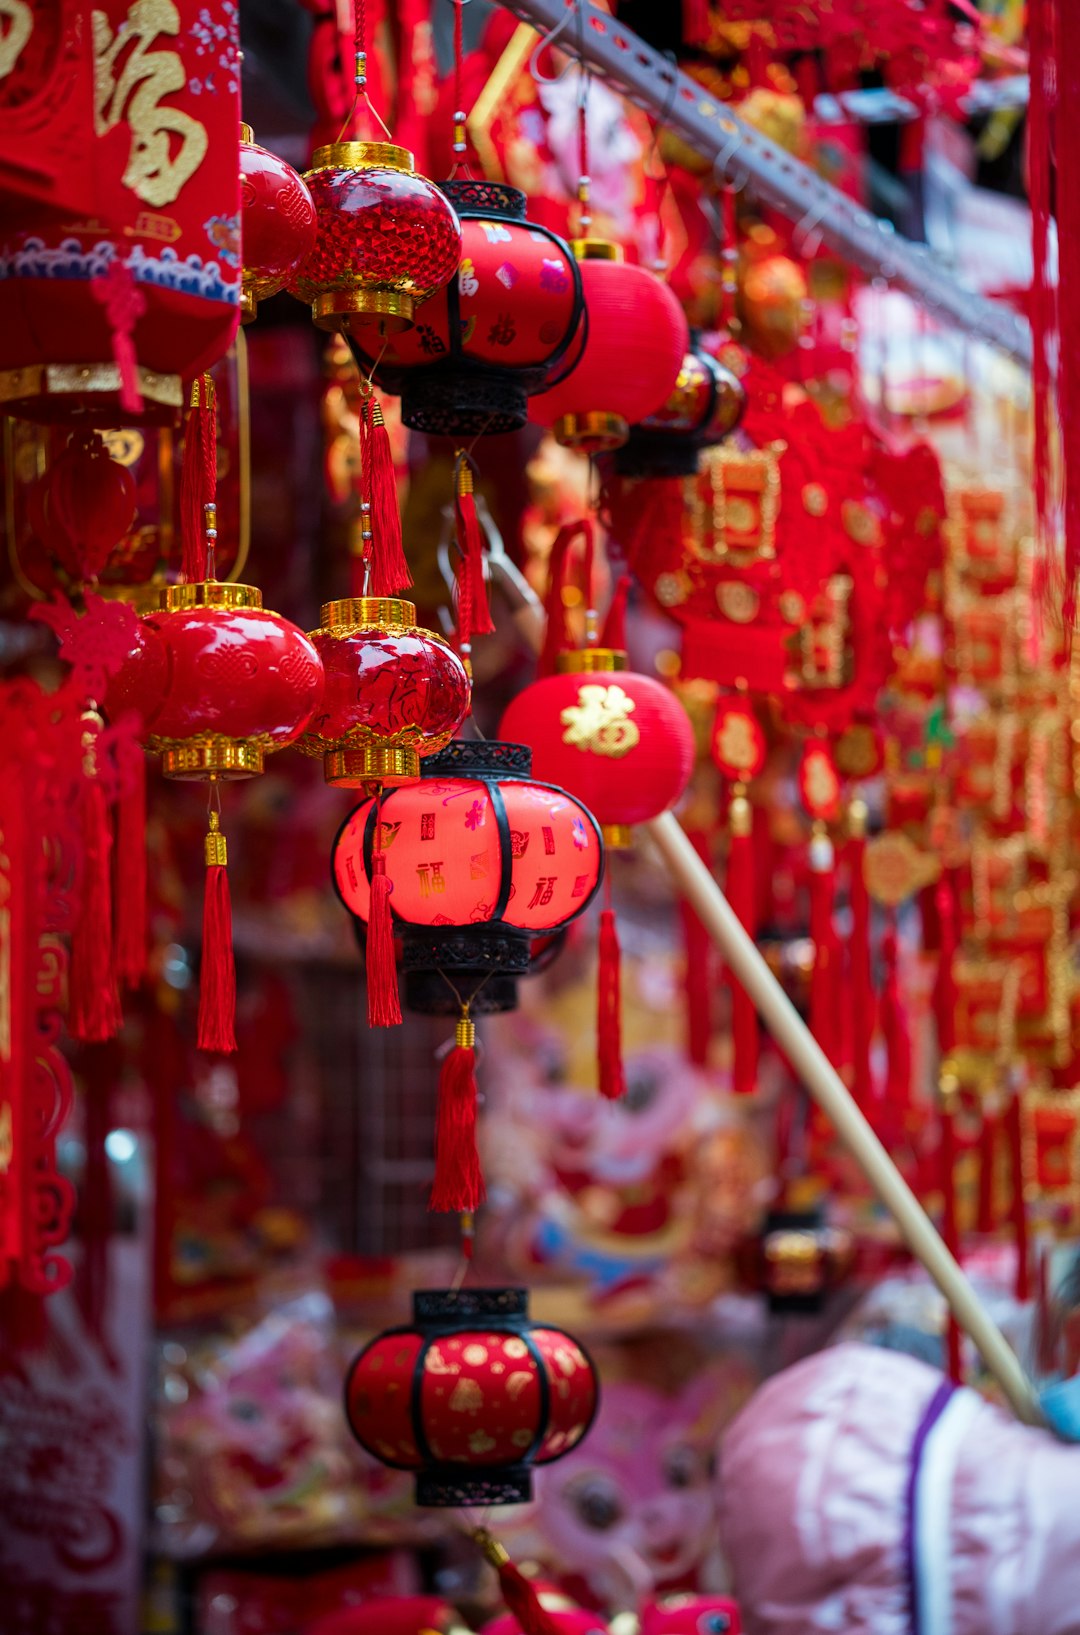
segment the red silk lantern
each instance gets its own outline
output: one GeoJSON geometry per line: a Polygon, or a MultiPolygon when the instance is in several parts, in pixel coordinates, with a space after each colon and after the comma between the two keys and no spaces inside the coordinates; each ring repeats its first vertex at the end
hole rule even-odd
{"type": "Polygon", "coordinates": [[[242,273],[241,318],[245,324],[255,318],[258,302],[277,293],[313,248],[316,234],[316,215],[314,202],[303,178],[285,161],[255,143],[251,126],[241,123],[240,168],[242,273]]]}
{"type": "Polygon", "coordinates": [[[650,820],[672,806],[684,791],[694,764],[694,732],[682,704],[660,681],[628,670],[626,654],[617,649],[595,648],[559,655],[560,674],[535,681],[512,701],[500,724],[500,733],[531,745],[537,774],[570,790],[585,803],[601,825],[608,846],[628,846],[630,826],[650,820]]]}
{"type": "Polygon", "coordinates": [[[174,0],[150,6],[130,0],[102,0],[101,5],[80,5],[81,57],[94,92],[94,111],[80,138],[91,159],[77,220],[46,210],[17,212],[0,239],[0,401],[7,412],[47,421],[88,414],[97,424],[170,423],[182,405],[181,379],[202,372],[225,353],[235,332],[239,294],[239,172],[224,162],[239,136],[239,66],[236,6],[223,0],[207,0],[196,21],[184,25],[174,0]]]}
{"type": "Polygon", "coordinates": [[[589,331],[580,359],[565,380],[532,400],[529,419],[551,429],[559,442],[593,452],[617,448],[626,441],[631,426],[660,410],[674,387],[689,343],[686,320],[673,293],[649,270],[623,261],[621,248],[604,240],[576,241],[573,247],[579,258],[589,331]]]}
{"type": "Polygon", "coordinates": [[[457,210],[462,226],[461,262],[455,278],[416,310],[414,328],[389,338],[378,365],[378,383],[401,397],[403,424],[428,434],[466,437],[515,431],[526,423],[529,395],[541,390],[563,360],[578,331],[584,306],[578,264],[566,242],[549,230],[526,220],[526,196],[515,188],[471,179],[440,184],[457,210]]]}
{"type": "Polygon", "coordinates": [[[461,250],[461,228],[451,204],[434,184],[412,170],[413,156],[406,150],[388,142],[340,141],[317,149],[306,178],[318,215],[315,247],[286,283],[291,293],[311,304],[313,321],[322,328],[360,334],[366,329],[383,335],[413,323],[414,307],[448,282],[458,267],[461,250]]]}
{"type": "Polygon", "coordinates": [[[440,636],[415,625],[415,604],[395,598],[359,597],[324,604],[320,628],[310,634],[326,674],[322,709],[315,715],[299,746],[305,753],[323,756],[325,780],[334,787],[395,786],[418,778],[421,758],[443,749],[468,713],[471,691],[468,676],[460,659],[440,636]]]}
{"type": "Polygon", "coordinates": [[[407,1002],[413,1010],[452,1015],[459,1010],[458,994],[476,1013],[511,1008],[516,1001],[516,976],[528,971],[531,940],[547,937],[580,915],[594,898],[602,875],[603,849],[598,825],[590,812],[563,790],[531,780],[531,753],[518,743],[456,741],[423,764],[423,779],[357,807],[339,831],[333,850],[333,878],[344,907],[361,921],[369,918],[372,857],[380,849],[392,887],[391,908],[402,935],[407,1002]],[[451,972],[453,987],[442,979],[442,971],[451,972]]]}
{"type": "Polygon", "coordinates": [[[527,1290],[462,1288],[455,1291],[419,1291],[413,1294],[413,1324],[378,1336],[355,1358],[346,1383],[346,1414],[354,1436],[380,1463],[415,1473],[417,1504],[433,1506],[468,1506],[526,1502],[532,1494],[532,1466],[548,1464],[576,1448],[589,1429],[599,1404],[599,1382],[593,1365],[579,1343],[558,1329],[529,1323],[527,1290]]]}
{"type": "Polygon", "coordinates": [[[746,393],[741,381],[731,369],[698,346],[686,353],[675,386],[661,409],[631,428],[627,443],[615,455],[616,470],[624,477],[687,476],[696,473],[698,451],[723,440],[737,427],[746,406],[746,393]]]}
{"type": "Polygon", "coordinates": [[[142,718],[147,749],[162,756],[162,770],[167,777],[189,780],[246,778],[262,773],[265,755],[293,743],[303,732],[322,695],[322,668],[318,653],[303,632],[277,614],[263,609],[261,592],[253,586],[211,581],[167,587],[163,609],[144,616],[138,645],[112,683],[107,702],[113,714],[126,706],[137,709],[142,718]]]}

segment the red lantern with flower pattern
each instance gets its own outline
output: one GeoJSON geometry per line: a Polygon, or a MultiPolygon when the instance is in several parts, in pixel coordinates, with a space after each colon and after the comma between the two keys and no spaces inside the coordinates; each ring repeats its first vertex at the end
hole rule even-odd
{"type": "Polygon", "coordinates": [[[412,324],[415,306],[446,284],[457,269],[461,252],[461,228],[451,204],[434,184],[413,171],[413,156],[404,148],[384,142],[343,141],[317,149],[306,180],[317,210],[317,237],[313,249],[286,283],[291,293],[311,304],[313,321],[321,328],[387,334],[412,324]]]}
{"type": "Polygon", "coordinates": [[[259,301],[278,293],[314,246],[316,231],[315,205],[304,179],[282,159],[255,143],[251,126],[242,123],[240,147],[241,240],[243,261],[241,303],[241,320],[246,323],[254,319],[259,301]]]}
{"type": "MultiPolygon", "coordinates": [[[[526,220],[526,195],[506,185],[469,178],[440,184],[457,210],[462,226],[461,262],[455,278],[416,309],[414,328],[390,337],[378,361],[377,382],[402,398],[402,420],[408,427],[430,434],[467,437],[516,431],[527,421],[529,395],[540,392],[561,366],[579,330],[583,308],[581,277],[570,247],[552,231],[526,220]]],[[[369,369],[374,359],[362,359],[369,369]]]]}
{"type": "Polygon", "coordinates": [[[530,420],[552,430],[558,442],[593,452],[620,447],[626,441],[630,426],[661,410],[676,383],[689,341],[686,319],[673,292],[646,268],[623,261],[621,248],[605,240],[576,240],[572,248],[580,261],[588,329],[581,356],[565,380],[531,400],[530,420]]]}
{"type": "Polygon", "coordinates": [[[526,1290],[464,1288],[452,1291],[414,1292],[412,1325],[378,1335],[354,1360],[346,1385],[346,1411],[351,1431],[363,1447],[384,1465],[415,1472],[417,1503],[432,1506],[470,1506],[525,1502],[532,1494],[532,1467],[550,1463],[573,1450],[588,1432],[599,1403],[599,1383],[593,1364],[579,1343],[561,1330],[529,1322],[526,1290]]]}
{"type": "Polygon", "coordinates": [[[416,610],[413,603],[390,597],[358,597],[324,604],[320,628],[310,635],[327,677],[322,708],[314,717],[299,746],[305,753],[323,756],[325,780],[335,787],[395,786],[418,778],[421,758],[445,747],[468,713],[471,691],[464,664],[441,637],[415,624],[416,610]]]}

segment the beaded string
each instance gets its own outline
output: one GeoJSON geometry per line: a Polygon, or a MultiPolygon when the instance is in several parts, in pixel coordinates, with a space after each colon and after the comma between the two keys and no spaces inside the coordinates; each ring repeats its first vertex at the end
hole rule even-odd
{"type": "Polygon", "coordinates": [[[466,114],[464,108],[463,73],[463,11],[466,0],[452,0],[454,11],[454,35],[453,40],[454,62],[454,88],[453,147],[454,161],[451,171],[451,180],[461,169],[466,175],[470,174],[467,158],[466,114]]]}
{"type": "Polygon", "coordinates": [[[369,112],[388,140],[392,140],[391,134],[383,119],[371,103],[367,88],[367,23],[366,0],[354,0],[354,96],[338,137],[339,142],[345,139],[346,133],[353,123],[361,102],[365,103],[369,112]]]}

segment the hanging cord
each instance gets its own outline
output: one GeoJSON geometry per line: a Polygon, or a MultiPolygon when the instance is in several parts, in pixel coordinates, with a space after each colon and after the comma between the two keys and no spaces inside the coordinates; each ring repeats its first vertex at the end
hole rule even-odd
{"type": "Polygon", "coordinates": [[[590,76],[582,60],[580,64],[580,76],[578,98],[579,174],[577,193],[579,208],[578,230],[580,238],[587,238],[592,224],[590,201],[591,184],[589,170],[588,124],[587,112],[590,76]]]}
{"type": "Polygon", "coordinates": [[[470,0],[451,0],[454,10],[454,30],[453,37],[454,67],[453,162],[449,179],[454,179],[460,171],[471,180],[471,171],[468,163],[467,150],[466,112],[464,106],[463,71],[463,9],[470,0]]]}
{"type": "Polygon", "coordinates": [[[392,141],[391,133],[380,115],[371,103],[367,88],[367,29],[366,0],[354,0],[355,52],[354,85],[354,96],[338,137],[338,142],[342,141],[353,122],[361,103],[366,104],[367,109],[388,140],[392,141]]]}
{"type": "Polygon", "coordinates": [[[677,94],[677,62],[673,52],[667,51],[663,55],[670,68],[665,99],[655,123],[650,144],[644,160],[643,168],[645,175],[656,183],[657,189],[655,210],[656,226],[656,244],[653,269],[659,276],[667,271],[667,262],[664,255],[665,232],[663,221],[663,211],[670,188],[669,172],[659,153],[661,135],[670,118],[677,94]],[[657,165],[658,173],[653,174],[657,165]]]}

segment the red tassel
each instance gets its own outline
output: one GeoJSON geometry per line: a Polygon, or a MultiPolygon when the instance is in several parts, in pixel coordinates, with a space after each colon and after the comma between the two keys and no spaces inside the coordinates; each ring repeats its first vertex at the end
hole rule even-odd
{"type": "Polygon", "coordinates": [[[1051,156],[1056,67],[1053,54],[1053,0],[1028,0],[1029,100],[1027,127],[1028,196],[1031,210],[1033,269],[1031,318],[1033,335],[1033,480],[1038,550],[1035,591],[1037,604],[1047,599],[1055,575],[1050,468],[1052,459],[1051,421],[1053,392],[1051,357],[1056,322],[1055,293],[1050,276],[1051,156]]]}
{"type": "Polygon", "coordinates": [[[935,889],[935,901],[940,929],[940,950],[934,990],[934,1005],[940,1054],[946,1055],[955,1048],[957,992],[954,970],[954,958],[956,950],[956,915],[951,880],[944,872],[935,889]]]}
{"type": "Polygon", "coordinates": [[[684,46],[708,47],[711,35],[709,0],[682,0],[682,33],[684,46]]]}
{"type": "Polygon", "coordinates": [[[1080,574],[1080,385],[1076,377],[1076,360],[1080,355],[1080,167],[1067,134],[1064,111],[1076,107],[1080,98],[1080,12],[1073,0],[1063,0],[1055,9],[1057,21],[1057,78],[1056,205],[1059,257],[1058,304],[1058,403],[1064,476],[1064,512],[1065,558],[1063,617],[1066,642],[1071,646],[1077,611],[1077,581],[1080,574]]]}
{"type": "Polygon", "coordinates": [[[492,622],[484,573],[484,540],[477,515],[473,486],[473,474],[463,454],[459,460],[455,505],[456,533],[459,555],[456,569],[457,589],[457,624],[459,645],[465,653],[470,649],[474,636],[492,634],[495,628],[492,622]]]}
{"type": "Polygon", "coordinates": [[[475,1025],[464,1013],[456,1027],[455,1045],[445,1058],[439,1078],[435,1141],[435,1175],[428,1206],[431,1211],[472,1215],[485,1199],[486,1193],[476,1142],[477,1114],[477,1088],[475,1076],[475,1025]]]}
{"type": "Polygon", "coordinates": [[[1024,1181],[1023,1148],[1020,1095],[1014,1089],[1005,1114],[1005,1122],[1009,1144],[1012,1179],[1011,1217],[1016,1253],[1015,1298],[1024,1303],[1031,1297],[1030,1257],[1024,1181]]]}
{"type": "Polygon", "coordinates": [[[214,504],[217,479],[217,431],[216,396],[212,380],[204,374],[193,385],[185,432],[180,488],[180,517],[182,544],[182,576],[188,583],[205,581],[211,572],[208,556],[207,530],[209,523],[206,508],[214,504]]]}
{"type": "Polygon", "coordinates": [[[601,647],[625,653],[627,647],[626,624],[628,600],[631,583],[631,575],[622,575],[618,581],[607,614],[600,641],[601,647]]]}
{"type": "MultiPolygon", "coordinates": [[[[707,1064],[712,1031],[711,1020],[711,978],[712,944],[704,924],[686,899],[680,899],[680,914],[682,923],[685,966],[684,989],[686,1004],[686,1034],[688,1059],[695,1065],[703,1067],[707,1064]]],[[[709,836],[704,830],[695,829],[686,831],[698,854],[707,867],[711,867],[709,836]]]]}
{"type": "Polygon", "coordinates": [[[900,1123],[909,1105],[912,1067],[911,1041],[899,990],[897,937],[894,929],[889,928],[882,941],[882,954],[885,970],[881,999],[881,1024],[885,1042],[887,1066],[885,1100],[890,1113],[900,1117],[895,1121],[900,1123]]]}
{"type": "Polygon", "coordinates": [[[102,1042],[115,1036],[123,1023],[116,983],[112,944],[111,838],[107,804],[96,767],[95,747],[101,719],[91,714],[84,718],[87,724],[83,735],[84,773],[80,795],[80,817],[82,860],[82,881],[72,940],[69,1003],[69,1030],[73,1038],[86,1042],[102,1042]]]}
{"type": "Polygon", "coordinates": [[[367,594],[375,597],[393,596],[411,585],[412,579],[403,549],[396,479],[390,442],[381,408],[373,393],[361,404],[360,429],[363,484],[368,510],[365,514],[370,526],[369,573],[367,583],[367,594]]]}
{"type": "Polygon", "coordinates": [[[232,941],[232,912],[228,878],[226,837],[221,833],[218,813],[211,812],[204,846],[206,869],[203,921],[203,935],[198,1024],[198,1047],[204,1051],[227,1053],[236,1051],[235,1028],[236,985],[232,941]]]}
{"type": "Polygon", "coordinates": [[[626,1087],[621,1048],[621,956],[614,911],[606,906],[600,916],[598,971],[598,1077],[600,1094],[613,1101],[625,1094],[626,1087]]]}
{"type": "Polygon", "coordinates": [[[848,968],[852,1030],[852,1047],[853,1091],[859,1106],[865,1110],[872,1100],[871,1050],[874,1015],[874,996],[871,971],[870,900],[864,875],[865,839],[865,807],[862,802],[852,801],[849,811],[852,833],[848,847],[851,916],[852,921],[848,947],[848,968]]]}
{"type": "MultiPolygon", "coordinates": [[[[956,1205],[955,1170],[956,1158],[956,1144],[953,1112],[947,1099],[941,1107],[939,1147],[940,1181],[943,1203],[942,1234],[946,1247],[959,1260],[960,1247],[956,1205]]],[[[963,1383],[960,1327],[950,1309],[947,1319],[947,1371],[951,1380],[958,1385],[963,1383]]]]}
{"type": "Polygon", "coordinates": [[[810,846],[810,933],[815,949],[810,996],[810,1026],[815,1038],[827,1056],[835,1063],[837,1059],[839,1042],[836,1036],[836,1025],[839,1008],[837,1001],[839,978],[838,946],[833,926],[833,911],[835,880],[835,855],[832,843],[822,827],[813,835],[810,846]]]}
{"type": "Polygon", "coordinates": [[[137,988],[145,976],[147,964],[146,787],[146,762],[141,752],[133,759],[131,787],[121,796],[117,809],[115,865],[114,871],[115,911],[114,963],[118,981],[129,989],[137,988]]]}
{"type": "Polygon", "coordinates": [[[390,903],[392,885],[386,873],[384,853],[379,849],[372,854],[371,895],[367,933],[367,967],[368,1021],[369,1027],[383,1027],[401,1024],[402,1020],[394,946],[393,922],[390,903]]]}
{"type": "Polygon", "coordinates": [[[591,559],[593,539],[592,525],[588,519],[582,518],[561,528],[552,544],[549,560],[549,575],[546,607],[547,621],[544,645],[538,663],[538,676],[545,677],[556,674],[558,655],[572,647],[573,643],[567,619],[563,591],[566,580],[571,547],[579,536],[584,541],[586,558],[591,559]]]}
{"type": "Polygon", "coordinates": [[[995,1173],[999,1120],[988,1104],[983,1104],[982,1123],[979,1140],[976,1230],[981,1234],[992,1233],[997,1225],[995,1202],[995,1173]]]}
{"type": "MultiPolygon", "coordinates": [[[[736,794],[731,801],[729,811],[730,839],[725,887],[728,900],[745,930],[752,936],[756,933],[756,903],[752,807],[744,795],[736,794]]],[[[756,1012],[753,1003],[741,985],[733,976],[729,976],[732,997],[733,1091],[739,1094],[753,1093],[757,1086],[759,1042],[756,1012]]]]}
{"type": "Polygon", "coordinates": [[[537,1589],[511,1560],[502,1545],[483,1529],[478,1529],[473,1535],[486,1557],[497,1572],[501,1591],[507,1610],[517,1622],[523,1635],[559,1635],[559,1625],[541,1604],[537,1589]]]}

